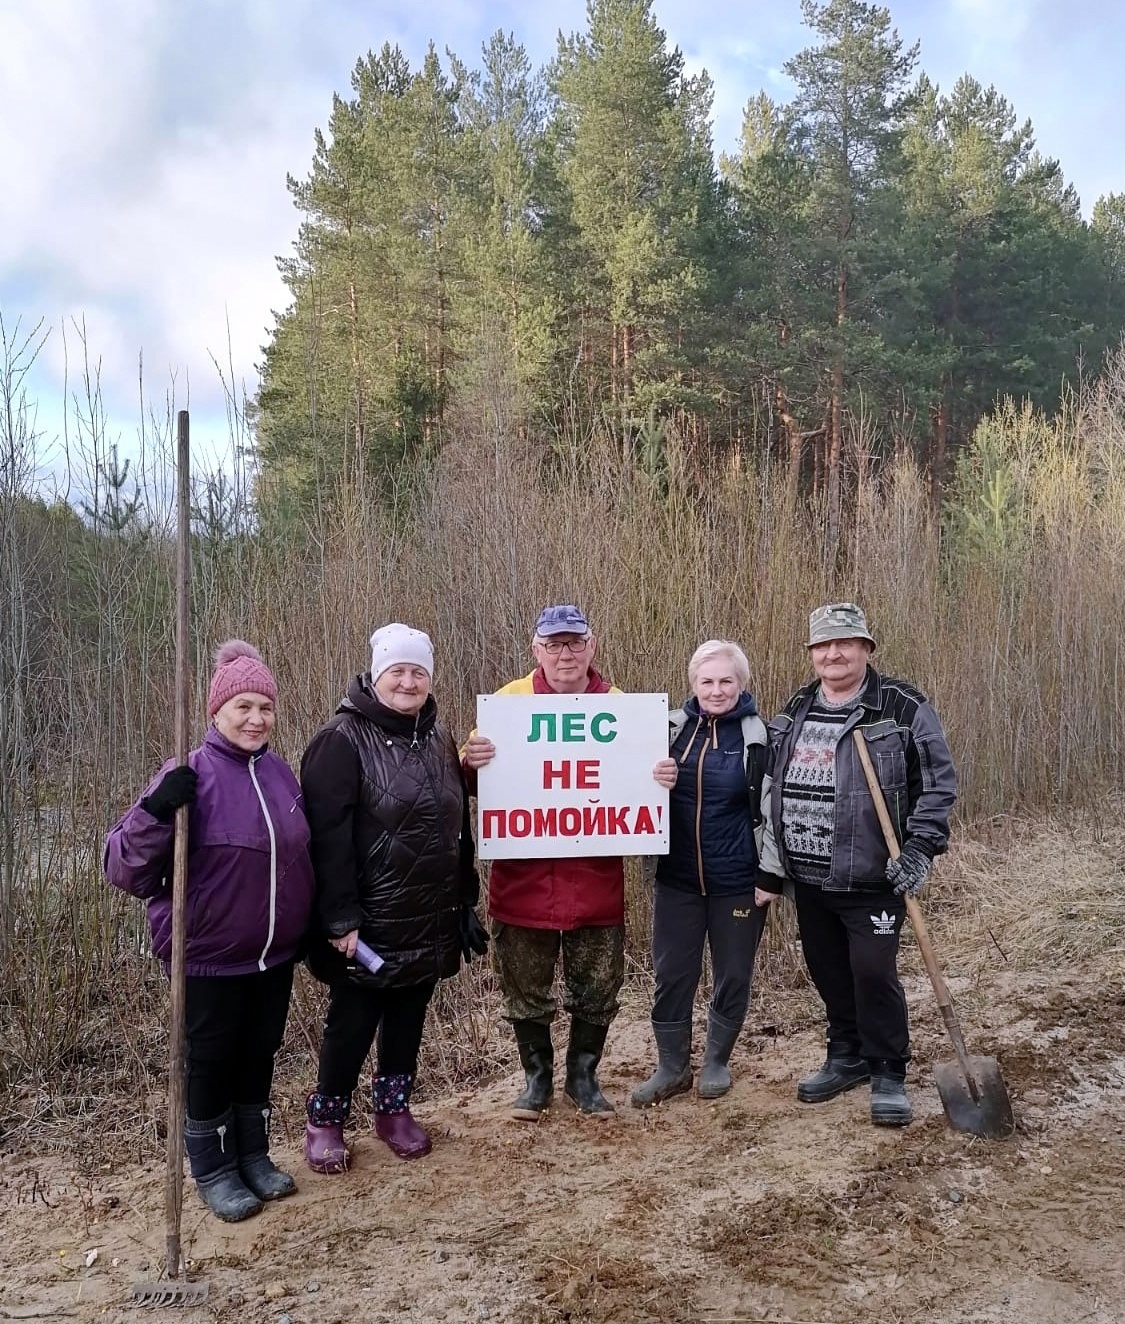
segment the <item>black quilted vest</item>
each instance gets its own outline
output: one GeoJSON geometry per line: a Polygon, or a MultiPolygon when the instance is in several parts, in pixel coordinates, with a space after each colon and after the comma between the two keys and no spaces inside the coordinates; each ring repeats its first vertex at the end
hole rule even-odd
{"type": "Polygon", "coordinates": [[[354,839],[360,864],[359,898],[363,916],[359,934],[387,963],[374,977],[361,970],[355,978],[379,987],[411,985],[452,976],[460,966],[460,836],[463,819],[463,790],[457,749],[450,733],[436,722],[432,700],[427,703],[416,726],[394,714],[384,721],[363,712],[346,699],[332,723],[356,747],[362,770],[360,801],[355,817],[354,839]]]}

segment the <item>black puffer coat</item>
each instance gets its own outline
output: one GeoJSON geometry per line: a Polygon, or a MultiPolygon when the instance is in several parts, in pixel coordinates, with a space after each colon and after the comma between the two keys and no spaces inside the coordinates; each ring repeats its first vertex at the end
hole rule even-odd
{"type": "Polygon", "coordinates": [[[344,976],[375,987],[417,985],[450,976],[460,967],[460,911],[463,903],[475,905],[478,895],[467,799],[456,746],[449,732],[437,722],[432,696],[416,717],[406,717],[385,707],[374,694],[368,677],[356,676],[335,716],[316,733],[302,758],[301,781],[312,837],[310,847],[317,884],[316,913],[320,931],[310,955],[310,966],[318,977],[332,982],[344,976]],[[345,960],[326,940],[355,930],[386,962],[375,975],[345,960]]]}

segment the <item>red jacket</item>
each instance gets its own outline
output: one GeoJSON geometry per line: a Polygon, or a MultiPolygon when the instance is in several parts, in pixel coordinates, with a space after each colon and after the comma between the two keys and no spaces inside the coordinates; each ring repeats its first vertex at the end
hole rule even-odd
{"type": "MultiPolygon", "coordinates": [[[[549,859],[497,859],[491,863],[488,896],[488,913],[497,921],[523,927],[567,931],[583,927],[603,927],[624,925],[624,871],[621,857],[600,857],[549,859]]],[[[496,694],[554,694],[540,667],[532,673],[500,688],[496,694]]],[[[619,692],[591,668],[585,693],[619,692]]],[[[476,773],[463,764],[470,790],[476,792],[476,773]]]]}

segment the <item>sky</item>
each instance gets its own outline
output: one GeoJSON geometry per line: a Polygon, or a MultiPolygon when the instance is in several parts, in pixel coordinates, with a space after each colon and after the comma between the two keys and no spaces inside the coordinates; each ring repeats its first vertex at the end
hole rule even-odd
{"type": "MultiPolygon", "coordinates": [[[[87,367],[99,383],[107,440],[135,446],[141,419],[172,406],[191,409],[193,440],[228,436],[228,392],[252,396],[274,313],[288,303],[276,262],[291,251],[299,223],[285,180],[309,173],[315,129],[327,127],[333,94],[350,95],[350,70],[366,52],[396,43],[416,69],[430,42],[476,68],[482,44],[498,29],[515,35],[538,67],[553,57],[559,37],[586,29],[586,1],[432,0],[426,5],[364,0],[0,0],[0,319],[4,341],[39,353],[23,384],[45,457],[74,435],[87,367]]],[[[1125,116],[1125,90],[1117,61],[1125,46],[1125,3],[1113,0],[891,0],[891,19],[906,45],[920,41],[919,67],[946,92],[963,72],[1006,95],[1020,119],[1031,118],[1041,151],[1060,160],[1088,215],[1099,195],[1125,191],[1125,154],[1118,128],[1125,116]]],[[[787,101],[786,60],[813,41],[797,0],[654,0],[653,13],[692,74],[706,68],[714,83],[713,135],[716,151],[735,151],[744,105],[761,90],[787,101]]]]}

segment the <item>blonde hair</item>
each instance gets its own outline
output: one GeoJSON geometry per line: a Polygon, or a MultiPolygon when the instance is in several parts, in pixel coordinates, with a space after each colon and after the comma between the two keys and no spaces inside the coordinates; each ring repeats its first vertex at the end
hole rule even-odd
{"type": "Polygon", "coordinates": [[[701,644],[692,655],[688,663],[687,672],[689,686],[693,690],[700,668],[707,662],[717,657],[726,656],[731,660],[732,667],[741,689],[746,690],[749,685],[749,662],[744,652],[738,644],[732,641],[720,639],[712,639],[701,644]]]}

